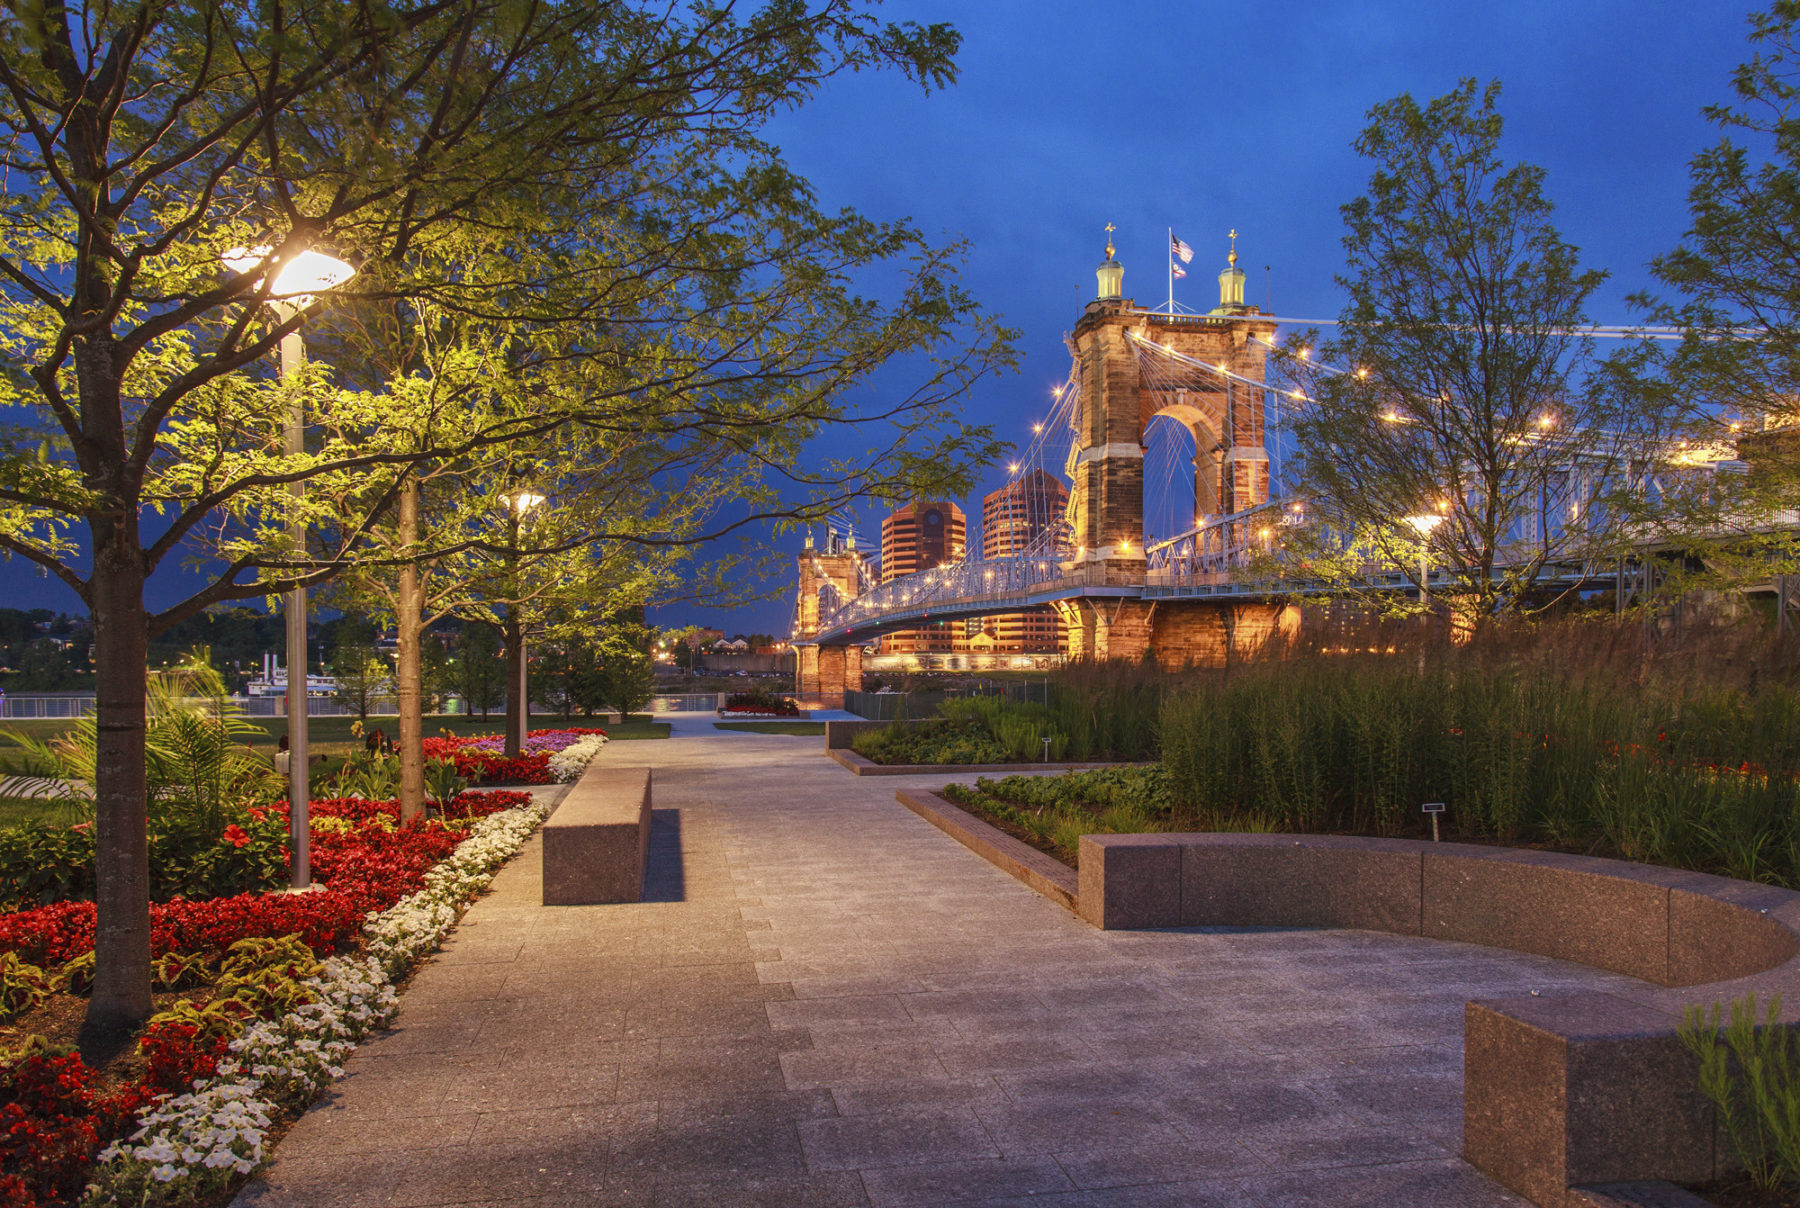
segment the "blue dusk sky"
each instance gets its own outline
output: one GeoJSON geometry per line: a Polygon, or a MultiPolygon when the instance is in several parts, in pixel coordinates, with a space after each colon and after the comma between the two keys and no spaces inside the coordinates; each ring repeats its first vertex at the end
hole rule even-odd
{"type": "MultiPolygon", "coordinates": [[[[852,206],[874,217],[910,216],[926,233],[973,243],[964,278],[978,299],[1021,331],[1021,371],[981,386],[968,412],[1023,448],[1069,368],[1061,337],[1093,296],[1108,222],[1114,223],[1127,296],[1154,307],[1167,297],[1165,233],[1171,227],[1197,254],[1175,298],[1198,311],[1212,307],[1232,228],[1248,278],[1247,301],[1287,318],[1335,318],[1341,306],[1341,204],[1361,194],[1370,172],[1351,147],[1373,105],[1406,92],[1423,101],[1450,91],[1462,77],[1501,80],[1505,158],[1541,164],[1563,236],[1581,249],[1585,264],[1612,274],[1590,307],[1596,322],[1633,322],[1626,295],[1653,287],[1646,262],[1675,245],[1686,228],[1687,161],[1718,136],[1700,110],[1730,100],[1730,71],[1748,56],[1747,9],[1728,4],[1593,0],[1459,4],[1443,0],[1103,6],[1064,0],[912,0],[884,5],[884,17],[953,24],[963,35],[958,84],[928,97],[894,77],[867,74],[834,81],[813,103],[777,122],[770,135],[829,207],[852,206]]],[[[793,603],[787,593],[770,603],[728,611],[671,606],[654,614],[664,624],[692,619],[734,631],[786,633],[793,603]]],[[[1006,479],[996,466],[962,504],[975,524],[981,495],[1006,479]]],[[[883,508],[872,504],[857,515],[859,537],[875,541],[883,508]]],[[[802,542],[796,533],[781,541],[790,555],[802,542]]]]}
{"type": "MultiPolygon", "coordinates": [[[[1527,0],[1466,4],[1438,0],[1238,4],[1193,1],[1116,7],[1068,0],[890,0],[881,17],[953,24],[963,35],[958,84],[927,96],[890,73],[837,78],[805,108],[780,116],[767,133],[830,209],[849,205],[876,219],[911,218],[929,237],[971,242],[964,281],[982,304],[1020,332],[1020,371],[982,384],[968,404],[969,415],[1023,447],[1069,367],[1061,338],[1093,295],[1106,222],[1114,223],[1127,296],[1148,307],[1165,299],[1165,230],[1172,227],[1197,253],[1176,298],[1197,311],[1213,306],[1230,230],[1237,229],[1250,302],[1293,318],[1334,318],[1341,305],[1340,205],[1362,192],[1369,172],[1351,148],[1371,106],[1406,91],[1423,100],[1449,91],[1464,76],[1502,81],[1506,158],[1542,164],[1564,236],[1611,276],[1591,306],[1597,322],[1632,321],[1626,295],[1652,286],[1645,263],[1677,242],[1685,227],[1688,158],[1718,136],[1699,111],[1730,99],[1730,70],[1748,56],[1746,8],[1705,0],[1527,0]]],[[[673,605],[652,612],[658,624],[715,623],[730,631],[786,633],[791,613],[791,558],[802,538],[784,536],[774,600],[729,610],[673,605]]],[[[15,562],[1,578],[0,604],[80,610],[72,593],[15,562]]],[[[192,589],[196,579],[172,567],[151,582],[151,603],[162,606],[192,589]]],[[[962,503],[978,514],[980,495],[1004,481],[1004,467],[994,467],[962,503]]],[[[859,533],[873,538],[883,509],[871,504],[857,515],[859,533]]],[[[771,536],[758,531],[744,541],[767,549],[771,536]]]]}

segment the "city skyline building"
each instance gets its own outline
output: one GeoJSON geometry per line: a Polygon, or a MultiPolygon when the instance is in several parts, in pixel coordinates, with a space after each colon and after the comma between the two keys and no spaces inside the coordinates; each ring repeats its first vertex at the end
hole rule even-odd
{"type": "MultiPolygon", "coordinates": [[[[991,559],[1040,550],[1047,555],[1059,552],[1069,493],[1067,487],[1053,475],[1039,467],[983,497],[981,534],[982,558],[991,559]]],[[[969,650],[996,653],[1061,654],[1065,649],[1063,624],[1053,608],[1045,607],[972,619],[965,623],[965,639],[969,650]]]]}
{"type": "MultiPolygon", "coordinates": [[[[961,560],[967,554],[967,522],[961,507],[947,500],[916,501],[882,518],[880,575],[883,582],[961,560]]],[[[966,649],[961,623],[935,622],[925,626],[896,631],[881,639],[883,653],[952,653],[966,649]]]]}

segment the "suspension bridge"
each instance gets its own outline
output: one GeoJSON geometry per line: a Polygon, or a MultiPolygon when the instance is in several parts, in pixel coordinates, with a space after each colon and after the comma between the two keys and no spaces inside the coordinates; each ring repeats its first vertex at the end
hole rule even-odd
{"type": "MultiPolygon", "coordinates": [[[[1447,514],[1394,518],[1411,524],[1420,564],[1387,555],[1354,570],[1315,575],[1284,553],[1295,530],[1319,531],[1303,500],[1281,498],[1278,471],[1284,420],[1305,396],[1266,378],[1279,320],[1245,303],[1235,249],[1220,279],[1220,305],[1207,314],[1141,308],[1122,296],[1122,273],[1109,238],[1097,293],[1066,338],[1072,369],[1012,478],[1055,464],[1070,487],[1066,513],[1003,558],[968,558],[883,582],[853,542],[833,538],[800,554],[794,632],[801,690],[834,695],[860,682],[862,647],[899,629],[1049,606],[1060,616],[1071,657],[1155,659],[1170,666],[1225,661],[1298,624],[1297,600],[1346,592],[1426,593],[1469,582],[1470,567],[1456,563],[1455,542],[1441,542],[1438,566],[1427,555],[1438,523],[1459,523],[1457,500],[1442,504],[1447,514]]],[[[1640,557],[1622,557],[1616,537],[1624,521],[1610,506],[1622,490],[1643,496],[1744,471],[1730,450],[1642,450],[1586,433],[1576,442],[1546,416],[1539,428],[1516,438],[1537,473],[1534,501],[1518,511],[1499,545],[1503,556],[1484,572],[1531,591],[1611,591],[1621,610],[1644,595],[1656,574],[1654,541],[1641,542],[1640,557]]],[[[1378,422],[1406,423],[1398,413],[1378,416],[1378,422]]]]}

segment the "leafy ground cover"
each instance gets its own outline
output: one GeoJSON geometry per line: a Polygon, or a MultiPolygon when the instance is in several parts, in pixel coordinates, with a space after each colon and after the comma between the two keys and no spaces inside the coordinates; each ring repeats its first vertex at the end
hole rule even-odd
{"type": "Polygon", "coordinates": [[[902,722],[856,735],[851,747],[873,762],[884,764],[959,764],[1034,763],[1048,761],[1142,761],[1158,757],[1157,725],[1164,700],[1180,678],[1136,666],[1107,663],[1074,665],[1059,673],[1047,687],[1048,703],[1009,700],[999,696],[972,696],[942,700],[935,717],[918,722],[902,722]]]}
{"type": "Polygon", "coordinates": [[[1160,766],[1099,769],[1052,776],[1013,775],[1000,779],[980,778],[974,786],[949,785],[942,795],[1003,830],[1075,868],[1079,838],[1084,834],[1157,832],[1193,829],[1192,820],[1175,809],[1170,800],[1168,773],[1160,766]]]}

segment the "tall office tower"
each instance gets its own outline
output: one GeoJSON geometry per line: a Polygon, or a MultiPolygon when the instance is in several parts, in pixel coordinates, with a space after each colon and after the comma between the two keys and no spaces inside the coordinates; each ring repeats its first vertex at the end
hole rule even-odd
{"type": "MultiPolygon", "coordinates": [[[[882,521],[880,570],[883,582],[961,560],[967,553],[965,514],[953,503],[942,501],[920,501],[897,510],[882,521]]],[[[961,623],[934,622],[927,626],[897,631],[883,638],[882,649],[888,653],[950,653],[963,650],[961,623]]]]}
{"type": "MultiPolygon", "coordinates": [[[[982,557],[988,559],[1040,551],[1047,557],[1061,557],[1068,490],[1058,478],[1038,468],[984,497],[982,513],[982,557]]],[[[973,619],[966,623],[966,638],[971,648],[1001,653],[1062,653],[1065,649],[1063,625],[1053,608],[1046,607],[973,619]]]]}

